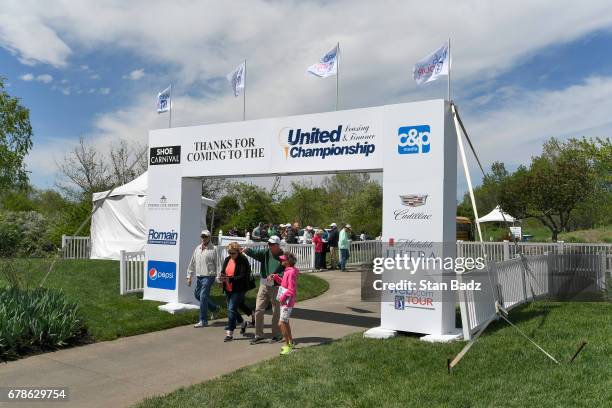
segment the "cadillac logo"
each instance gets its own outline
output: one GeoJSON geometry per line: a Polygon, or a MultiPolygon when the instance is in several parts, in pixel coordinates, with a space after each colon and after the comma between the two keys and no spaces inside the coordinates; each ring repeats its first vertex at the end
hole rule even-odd
{"type": "Polygon", "coordinates": [[[428,195],[424,194],[409,194],[405,195],[400,195],[401,203],[402,205],[410,207],[416,207],[424,205],[426,202],[428,195]]]}

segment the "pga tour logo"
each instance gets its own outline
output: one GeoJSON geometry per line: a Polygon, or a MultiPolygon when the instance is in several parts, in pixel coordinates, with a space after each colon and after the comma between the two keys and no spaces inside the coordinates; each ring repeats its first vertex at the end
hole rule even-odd
{"type": "Polygon", "coordinates": [[[398,154],[417,154],[421,153],[425,154],[430,152],[430,125],[420,125],[418,126],[406,126],[398,128],[398,154]]]}

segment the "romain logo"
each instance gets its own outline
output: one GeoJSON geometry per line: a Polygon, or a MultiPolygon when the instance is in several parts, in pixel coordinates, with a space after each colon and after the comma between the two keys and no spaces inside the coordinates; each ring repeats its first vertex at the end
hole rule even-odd
{"type": "Polygon", "coordinates": [[[147,244],[172,245],[176,245],[178,237],[178,233],[174,230],[168,231],[157,231],[154,229],[149,229],[148,233],[148,237],[147,244]]]}
{"type": "Polygon", "coordinates": [[[405,195],[400,195],[401,203],[402,205],[410,207],[416,207],[425,205],[428,197],[428,195],[424,194],[409,194],[405,195]]]}
{"type": "Polygon", "coordinates": [[[430,125],[420,125],[418,126],[406,126],[398,128],[398,144],[397,148],[399,154],[425,154],[430,152],[430,125]]]}
{"type": "Polygon", "coordinates": [[[162,204],[166,204],[167,200],[167,197],[164,195],[162,195],[159,201],[162,204]]]}

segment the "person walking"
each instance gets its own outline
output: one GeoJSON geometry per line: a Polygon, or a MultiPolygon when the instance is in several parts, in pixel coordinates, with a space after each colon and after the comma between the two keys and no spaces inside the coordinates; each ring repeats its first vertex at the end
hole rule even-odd
{"type": "Polygon", "coordinates": [[[295,222],[292,226],[288,226],[287,231],[286,243],[289,244],[296,244],[298,243],[299,223],[295,222]]]}
{"type": "Polygon", "coordinates": [[[329,232],[328,237],[328,245],[330,253],[330,262],[331,264],[330,269],[336,269],[338,266],[338,246],[339,234],[336,222],[329,225],[331,229],[329,232]]]}
{"type": "Polygon", "coordinates": [[[315,254],[315,270],[319,270],[324,269],[325,266],[323,262],[323,242],[322,237],[323,233],[321,230],[317,229],[312,239],[312,243],[314,244],[315,254]]]}
{"type": "Polygon", "coordinates": [[[197,279],[194,294],[195,298],[200,302],[199,318],[198,322],[194,325],[195,329],[208,326],[208,311],[211,311],[213,321],[215,318],[215,314],[220,308],[210,298],[210,291],[215,279],[217,272],[217,252],[215,247],[210,240],[211,234],[208,230],[201,231],[201,243],[195,248],[190,262],[187,269],[186,284],[191,287],[194,273],[197,279]]]}
{"type": "Polygon", "coordinates": [[[273,282],[268,281],[267,277],[273,273],[282,276],[285,267],[281,264],[280,257],[283,253],[280,247],[280,238],[277,236],[273,236],[268,239],[268,247],[256,249],[251,248],[243,249],[244,254],[253,258],[261,263],[260,272],[260,285],[258,291],[256,300],[255,321],[255,336],[250,344],[258,344],[265,340],[263,331],[264,325],[264,313],[268,305],[272,302],[272,337],[271,342],[277,342],[281,340],[281,334],[278,325],[280,314],[280,304],[277,297],[278,286],[275,286],[273,282]]]}
{"type": "Polygon", "coordinates": [[[308,225],[304,231],[302,244],[310,244],[312,243],[313,233],[314,231],[312,226],[308,225]]]}
{"type": "Polygon", "coordinates": [[[237,309],[244,304],[245,295],[249,288],[249,281],[251,273],[251,268],[248,259],[241,252],[240,245],[236,242],[231,242],[227,247],[228,255],[225,259],[219,274],[217,276],[217,281],[222,284],[226,299],[228,314],[228,322],[225,328],[225,334],[224,342],[228,342],[233,340],[233,333],[237,323],[246,328],[245,322],[237,309]]]}
{"type": "Polygon", "coordinates": [[[287,252],[279,257],[285,269],[282,277],[277,274],[273,274],[268,277],[268,281],[273,281],[280,285],[278,292],[278,299],[281,305],[281,309],[279,326],[286,344],[281,349],[280,355],[289,354],[294,349],[294,345],[291,328],[289,324],[289,319],[293,308],[296,302],[299,270],[295,266],[297,259],[295,255],[291,252],[287,252]]]}
{"type": "Polygon", "coordinates": [[[257,242],[261,241],[261,232],[263,227],[263,223],[261,222],[259,222],[257,227],[255,227],[252,231],[251,235],[251,239],[256,242],[257,242]]]}
{"type": "Polygon", "coordinates": [[[340,231],[339,236],[338,247],[340,251],[340,268],[342,271],[346,271],[346,266],[349,256],[349,252],[351,232],[351,224],[346,224],[344,228],[340,231]]]}

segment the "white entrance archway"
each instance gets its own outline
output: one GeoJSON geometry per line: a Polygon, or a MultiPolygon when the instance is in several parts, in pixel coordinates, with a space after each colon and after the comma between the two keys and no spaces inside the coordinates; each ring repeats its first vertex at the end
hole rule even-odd
{"type": "MultiPolygon", "coordinates": [[[[441,100],[428,101],[287,117],[189,127],[152,130],[149,135],[149,192],[146,212],[148,228],[169,238],[147,244],[146,253],[148,274],[143,298],[169,302],[191,302],[193,295],[191,289],[184,284],[184,276],[193,250],[199,239],[201,177],[222,176],[288,175],[343,172],[383,171],[383,240],[413,240],[437,242],[455,242],[456,188],[456,134],[449,101],[441,100]]],[[[447,334],[455,330],[455,304],[451,299],[434,298],[434,307],[397,309],[391,301],[381,304],[381,326],[388,329],[429,334],[447,334]]],[[[454,256],[455,246],[446,245],[442,257],[454,256]]]]}

